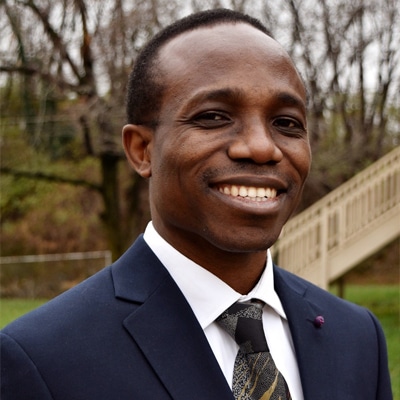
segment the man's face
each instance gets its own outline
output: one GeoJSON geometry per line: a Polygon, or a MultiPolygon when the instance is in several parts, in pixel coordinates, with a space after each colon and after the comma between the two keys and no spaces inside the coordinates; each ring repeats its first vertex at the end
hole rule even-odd
{"type": "Polygon", "coordinates": [[[160,51],[159,60],[165,89],[156,129],[149,150],[151,160],[150,197],[153,223],[159,233],[180,251],[199,263],[208,254],[244,253],[264,251],[275,242],[284,224],[297,206],[310,165],[310,150],[306,127],[306,95],[304,87],[288,56],[278,43],[253,27],[241,23],[220,25],[195,30],[181,35],[168,43],[160,51]]]}

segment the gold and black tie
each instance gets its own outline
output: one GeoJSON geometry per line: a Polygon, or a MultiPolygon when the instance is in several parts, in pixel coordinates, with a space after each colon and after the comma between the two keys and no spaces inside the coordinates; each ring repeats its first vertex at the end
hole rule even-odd
{"type": "Polygon", "coordinates": [[[288,388],[283,376],[277,368],[272,358],[266,341],[262,323],[262,309],[264,304],[258,301],[248,303],[236,303],[232,306],[219,317],[217,321],[232,337],[240,347],[235,360],[232,389],[235,400],[290,400],[291,398],[288,388]]]}

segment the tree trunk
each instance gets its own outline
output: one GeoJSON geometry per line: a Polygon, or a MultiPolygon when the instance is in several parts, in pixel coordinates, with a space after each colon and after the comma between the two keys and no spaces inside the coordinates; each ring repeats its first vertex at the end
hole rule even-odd
{"type": "Polygon", "coordinates": [[[118,156],[108,153],[103,153],[100,157],[101,164],[102,186],[101,192],[104,204],[104,211],[101,217],[103,223],[106,231],[111,252],[114,260],[122,254],[124,250],[124,243],[121,226],[120,195],[118,173],[118,166],[120,159],[118,156]]]}

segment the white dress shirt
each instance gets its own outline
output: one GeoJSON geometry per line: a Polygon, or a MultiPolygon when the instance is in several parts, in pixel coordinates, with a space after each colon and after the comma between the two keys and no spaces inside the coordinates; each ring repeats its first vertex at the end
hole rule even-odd
{"type": "Polygon", "coordinates": [[[191,307],[203,330],[214,354],[228,383],[232,388],[233,369],[236,356],[239,348],[235,341],[215,321],[224,311],[237,301],[243,302],[255,298],[263,301],[266,305],[263,310],[263,324],[267,342],[272,356],[277,367],[283,375],[288,385],[293,400],[304,400],[296,357],[286,316],[279,298],[274,288],[274,281],[271,255],[269,251],[265,270],[256,286],[246,295],[241,295],[216,276],[192,261],[179,252],[161,237],[150,221],[144,234],[144,239],[168,271],[179,287],[191,307]]]}

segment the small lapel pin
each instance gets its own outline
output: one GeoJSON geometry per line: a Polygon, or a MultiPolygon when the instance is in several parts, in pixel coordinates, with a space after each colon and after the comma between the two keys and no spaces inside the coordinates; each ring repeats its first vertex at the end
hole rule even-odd
{"type": "Polygon", "coordinates": [[[314,320],[313,322],[315,327],[320,328],[322,328],[322,324],[323,325],[325,321],[323,316],[317,316],[314,320]]]}

